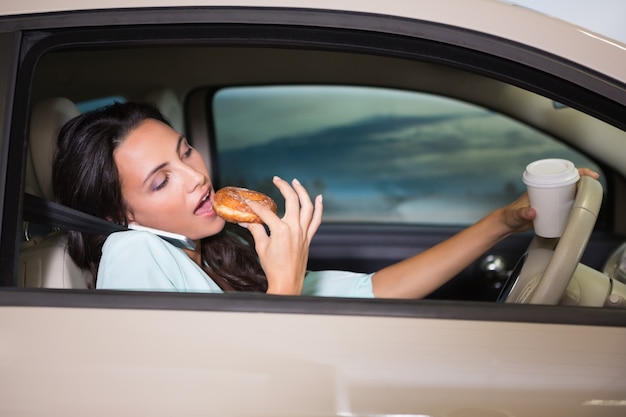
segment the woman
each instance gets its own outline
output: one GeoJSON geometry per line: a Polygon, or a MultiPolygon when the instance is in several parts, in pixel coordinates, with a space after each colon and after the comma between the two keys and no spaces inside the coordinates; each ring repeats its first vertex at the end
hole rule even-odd
{"type": "MultiPolygon", "coordinates": [[[[146,103],[117,103],[106,108],[81,115],[67,123],[60,131],[53,168],[53,187],[59,203],[125,225],[133,223],[186,235],[196,242],[196,250],[179,249],[150,233],[134,231],[115,233],[107,237],[69,231],[68,250],[78,266],[91,271],[97,288],[196,291],[254,291],[272,294],[299,294],[372,297],[417,298],[425,296],[453,277],[489,248],[512,233],[529,229],[535,214],[525,195],[509,205],[493,212],[472,226],[433,248],[372,274],[360,274],[338,271],[306,272],[309,245],[322,220],[322,197],[318,196],[312,201],[304,187],[295,179],[290,183],[276,177],[272,180],[285,199],[285,215],[281,218],[252,200],[249,205],[260,216],[270,232],[261,224],[227,225],[212,209],[214,192],[206,164],[184,137],[172,129],[156,108],[146,103]]],[[[581,169],[581,174],[597,177],[595,172],[581,169]]]]}

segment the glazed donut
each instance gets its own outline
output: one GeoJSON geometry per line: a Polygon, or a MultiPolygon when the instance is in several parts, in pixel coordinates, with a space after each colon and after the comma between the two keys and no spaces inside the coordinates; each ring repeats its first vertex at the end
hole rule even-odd
{"type": "Polygon", "coordinates": [[[247,205],[246,200],[251,200],[259,202],[276,213],[277,211],[277,206],[274,200],[265,194],[242,187],[227,186],[218,190],[215,194],[214,198],[213,207],[216,213],[226,221],[234,223],[264,223],[247,205]]]}

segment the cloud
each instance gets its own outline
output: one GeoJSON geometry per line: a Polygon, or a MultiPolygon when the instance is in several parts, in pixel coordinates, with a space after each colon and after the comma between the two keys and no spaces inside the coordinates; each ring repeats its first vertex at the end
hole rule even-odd
{"type": "Polygon", "coordinates": [[[458,102],[432,95],[406,91],[366,87],[322,86],[270,86],[266,87],[239,87],[220,90],[214,98],[213,106],[219,147],[224,150],[244,147],[253,144],[265,143],[285,136],[309,134],[340,125],[348,125],[374,117],[401,116],[441,116],[458,113],[461,109],[466,113],[481,112],[481,109],[458,102]]]}

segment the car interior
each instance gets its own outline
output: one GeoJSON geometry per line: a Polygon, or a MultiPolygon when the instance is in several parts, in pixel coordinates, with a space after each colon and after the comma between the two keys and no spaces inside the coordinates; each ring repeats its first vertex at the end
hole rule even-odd
{"type": "MultiPolygon", "coordinates": [[[[80,113],[79,104],[103,98],[118,97],[127,100],[144,100],[154,102],[175,127],[186,134],[195,148],[202,153],[212,169],[216,160],[210,102],[212,93],[223,87],[233,86],[287,84],[363,85],[426,92],[461,100],[491,109],[553,136],[597,161],[611,161],[616,144],[624,142],[626,132],[593,115],[580,111],[560,111],[568,106],[556,101],[557,96],[544,96],[529,89],[523,73],[506,77],[495,70],[467,70],[459,61],[447,66],[434,56],[412,59],[391,53],[363,53],[354,48],[279,47],[268,44],[257,46],[202,43],[181,42],[175,45],[151,44],[136,46],[127,39],[116,44],[101,41],[73,46],[56,45],[33,59],[31,88],[29,98],[28,146],[24,192],[52,201],[50,180],[51,158],[58,129],[69,119],[80,113]],[[588,140],[590,133],[603,138],[601,146],[588,140]]],[[[425,248],[443,239],[455,230],[448,228],[425,228],[419,225],[366,225],[330,224],[322,228],[311,250],[311,266],[315,268],[341,268],[359,271],[375,270],[425,248]]],[[[22,287],[86,289],[84,272],[79,270],[65,251],[63,231],[25,221],[23,240],[20,247],[17,285],[22,287]]],[[[626,222],[619,212],[626,204],[626,167],[599,165],[608,176],[602,180],[612,189],[605,197],[598,221],[601,237],[590,242],[581,261],[597,270],[602,268],[612,250],[622,242],[621,235],[626,234],[626,222]]],[[[495,301],[506,279],[501,276],[494,280],[492,272],[480,269],[480,260],[432,297],[472,299],[495,301]]],[[[509,273],[514,263],[524,252],[532,236],[525,234],[508,239],[495,247],[494,253],[510,262],[509,273]]]]}

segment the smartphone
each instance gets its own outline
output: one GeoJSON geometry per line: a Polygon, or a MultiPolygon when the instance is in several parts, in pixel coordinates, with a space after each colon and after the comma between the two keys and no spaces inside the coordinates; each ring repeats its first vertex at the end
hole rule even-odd
{"type": "Polygon", "coordinates": [[[150,232],[158,236],[172,244],[177,247],[185,249],[194,250],[195,248],[195,243],[189,238],[183,235],[165,231],[144,226],[136,224],[129,224],[128,228],[133,230],[144,231],[150,232]]]}

